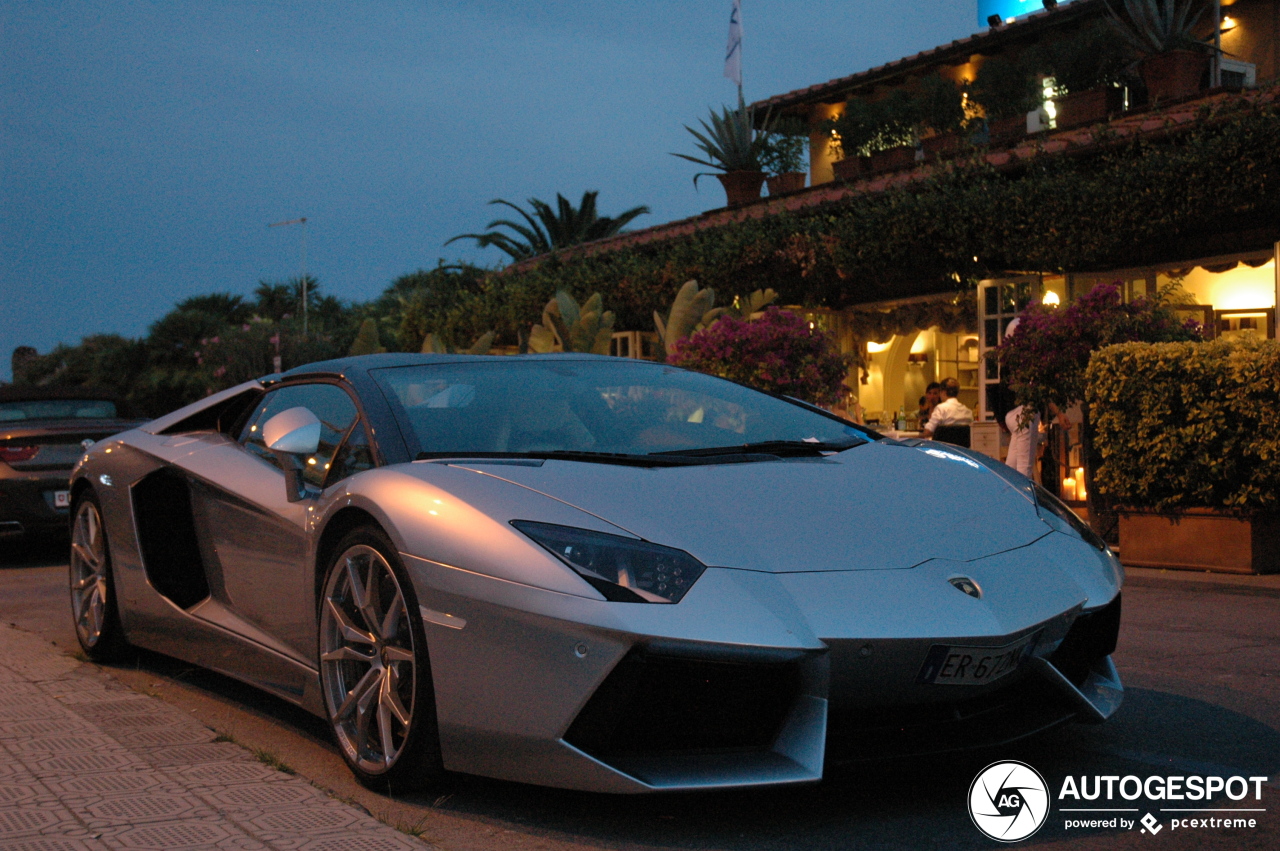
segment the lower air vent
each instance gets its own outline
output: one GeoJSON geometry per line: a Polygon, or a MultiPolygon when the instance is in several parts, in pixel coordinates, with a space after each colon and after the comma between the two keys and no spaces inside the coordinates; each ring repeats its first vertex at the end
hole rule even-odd
{"type": "Polygon", "coordinates": [[[1112,602],[1100,609],[1080,615],[1073,623],[1062,643],[1050,658],[1051,663],[1073,683],[1078,686],[1084,683],[1093,664],[1116,650],[1121,614],[1121,598],[1118,594],[1112,602]]]}
{"type": "Polygon", "coordinates": [[[584,707],[565,736],[565,741],[598,758],[641,755],[682,754],[770,749],[799,693],[800,679],[796,663],[729,663],[659,656],[634,649],[619,663],[584,707]]]}

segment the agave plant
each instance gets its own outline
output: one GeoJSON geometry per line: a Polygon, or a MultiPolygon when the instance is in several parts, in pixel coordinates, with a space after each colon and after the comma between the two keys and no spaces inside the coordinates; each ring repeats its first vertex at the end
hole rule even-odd
{"type": "MultiPolygon", "coordinates": [[[[708,120],[700,119],[702,132],[684,124],[685,129],[697,139],[696,146],[704,153],[705,159],[675,152],[671,155],[724,172],[739,171],[763,171],[761,157],[764,144],[770,132],[769,118],[766,114],[763,128],[758,131],[754,128],[755,110],[744,102],[740,91],[738,105],[734,111],[725,106],[719,113],[712,109],[708,120]]],[[[700,172],[693,177],[695,188],[699,178],[710,173],[700,172]]]]}
{"type": "Polygon", "coordinates": [[[461,234],[448,240],[445,245],[464,238],[475,240],[479,247],[495,246],[517,261],[548,253],[555,250],[615,235],[635,218],[651,212],[647,206],[636,206],[615,217],[599,216],[596,209],[597,191],[586,191],[578,208],[558,193],[556,208],[537,198],[527,199],[533,214],[504,199],[493,199],[489,204],[507,206],[519,213],[525,224],[506,219],[495,220],[486,225],[486,233],[461,234]],[[507,228],[517,236],[501,232],[498,228],[507,228]]]}
{"type": "Polygon", "coordinates": [[[1120,12],[1107,0],[1111,24],[1128,43],[1142,55],[1160,54],[1176,50],[1208,50],[1212,48],[1194,36],[1194,29],[1206,7],[1205,0],[1122,0],[1124,12],[1120,12]]]}

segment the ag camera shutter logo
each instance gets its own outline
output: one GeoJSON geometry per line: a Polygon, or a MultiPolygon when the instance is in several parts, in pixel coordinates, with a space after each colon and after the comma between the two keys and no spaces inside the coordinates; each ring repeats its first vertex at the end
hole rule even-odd
{"type": "Polygon", "coordinates": [[[1024,763],[1016,761],[999,761],[988,766],[979,773],[971,785],[968,798],[968,810],[975,825],[986,837],[1003,842],[1016,842],[1031,836],[1045,823],[1050,807],[1050,797],[1046,783],[1038,771],[1024,763]]]}

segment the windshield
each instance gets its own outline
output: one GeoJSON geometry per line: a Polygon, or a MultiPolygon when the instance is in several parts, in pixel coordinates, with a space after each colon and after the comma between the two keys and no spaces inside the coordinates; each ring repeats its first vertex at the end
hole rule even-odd
{"type": "Polygon", "coordinates": [[[398,403],[400,419],[416,441],[415,454],[430,456],[564,452],[583,452],[646,455],[780,442],[819,444],[842,448],[861,442],[862,433],[844,422],[718,378],[642,361],[504,358],[486,362],[444,363],[370,370],[394,405],[398,403]]]}
{"type": "Polygon", "coordinates": [[[30,420],[98,419],[110,419],[116,417],[117,411],[115,404],[107,400],[84,399],[53,399],[47,400],[6,401],[0,403],[0,422],[14,422],[30,420]]]}

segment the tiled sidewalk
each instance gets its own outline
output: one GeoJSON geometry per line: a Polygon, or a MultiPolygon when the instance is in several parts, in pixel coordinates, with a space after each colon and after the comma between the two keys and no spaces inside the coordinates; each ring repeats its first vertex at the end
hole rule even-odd
{"type": "Polygon", "coordinates": [[[300,778],[273,770],[237,744],[217,740],[217,734],[166,703],[131,690],[92,665],[80,663],[32,634],[0,625],[0,849],[42,851],[81,849],[306,849],[342,851],[421,851],[429,846],[372,819],[366,812],[330,798],[300,778]]]}

